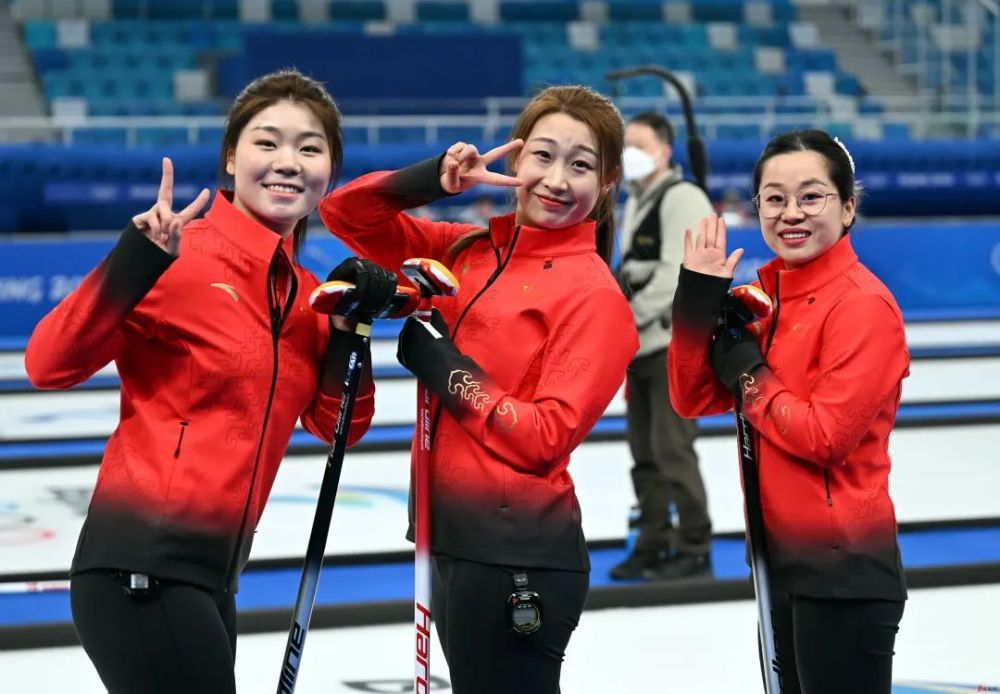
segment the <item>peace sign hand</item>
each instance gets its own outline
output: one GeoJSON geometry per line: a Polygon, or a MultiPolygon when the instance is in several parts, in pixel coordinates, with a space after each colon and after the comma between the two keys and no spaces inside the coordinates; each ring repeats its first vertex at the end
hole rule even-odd
{"type": "Polygon", "coordinates": [[[143,234],[172,257],[178,257],[182,227],[195,218],[208,201],[210,196],[209,189],[203,189],[195,200],[177,214],[172,211],[173,198],[174,176],[172,161],[164,156],[162,164],[162,175],[156,203],[146,212],[133,217],[132,221],[143,234]]]}
{"type": "Polygon", "coordinates": [[[458,142],[449,148],[442,160],[440,170],[440,181],[442,189],[449,194],[461,193],[480,183],[509,187],[516,187],[524,184],[520,179],[489,171],[486,166],[521,148],[524,143],[522,139],[516,139],[495,148],[484,154],[480,154],[474,145],[458,142]]]}
{"type": "Polygon", "coordinates": [[[699,231],[697,239],[692,240],[692,233],[690,229],[685,230],[683,265],[687,269],[704,274],[726,278],[732,278],[736,267],[744,252],[743,248],[738,248],[727,257],[726,252],[726,225],[723,219],[714,214],[699,221],[699,231]]]}

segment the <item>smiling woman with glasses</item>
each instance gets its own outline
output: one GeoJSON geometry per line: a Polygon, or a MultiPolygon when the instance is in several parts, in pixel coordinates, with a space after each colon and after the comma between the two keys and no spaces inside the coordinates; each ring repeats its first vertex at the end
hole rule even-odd
{"type": "Polygon", "coordinates": [[[668,356],[670,396],[677,411],[687,417],[719,414],[738,407],[755,432],[756,461],[771,584],[773,625],[785,694],[890,693],[894,643],[906,596],[892,501],[888,492],[888,442],[909,364],[901,313],[889,290],[858,260],[851,243],[858,193],[853,162],[844,145],[824,132],[812,130],[785,133],[767,144],[753,172],[754,199],[764,239],[778,257],[760,269],[758,286],[772,300],[773,313],[743,329],[716,329],[742,249],[727,252],[725,223],[713,216],[700,221],[697,239],[689,231],[673,309],[673,339],[668,356]]]}

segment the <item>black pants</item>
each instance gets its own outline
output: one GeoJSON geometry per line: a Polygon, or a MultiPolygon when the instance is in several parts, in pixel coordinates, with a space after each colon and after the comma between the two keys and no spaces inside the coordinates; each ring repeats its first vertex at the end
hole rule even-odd
{"type": "Polygon", "coordinates": [[[894,643],[904,606],[902,601],[871,600],[820,599],[775,592],[774,599],[775,635],[781,672],[782,694],[890,694],[892,687],[892,663],[894,643]]]}
{"type": "Polygon", "coordinates": [[[530,590],[538,593],[543,605],[542,627],[528,636],[509,632],[507,620],[507,599],[514,591],[513,570],[505,567],[482,564],[444,556],[435,556],[433,561],[432,612],[449,670],[453,694],[557,694],[563,657],[571,635],[578,623],[589,587],[589,574],[581,572],[535,569],[526,570],[530,590]]]}
{"type": "Polygon", "coordinates": [[[674,410],[670,402],[667,369],[667,350],[661,350],[634,359],[627,373],[627,437],[633,459],[632,482],[640,510],[636,550],[676,551],[693,554],[707,554],[710,547],[712,527],[708,512],[707,497],[694,447],[697,428],[696,420],[684,419],[674,410]],[[670,517],[670,506],[676,506],[679,527],[673,527],[670,517]]]}
{"type": "Polygon", "coordinates": [[[74,624],[81,643],[110,694],[235,694],[236,609],[233,594],[215,596],[203,589],[186,583],[162,582],[146,596],[127,596],[123,588],[123,579],[108,571],[93,570],[73,575],[71,582],[71,601],[74,624]]]}

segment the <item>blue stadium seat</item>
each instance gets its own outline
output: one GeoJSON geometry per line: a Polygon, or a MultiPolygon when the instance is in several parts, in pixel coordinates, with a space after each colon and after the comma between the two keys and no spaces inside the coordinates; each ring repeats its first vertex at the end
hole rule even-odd
{"type": "Polygon", "coordinates": [[[883,123],[882,132],[882,137],[886,140],[910,140],[910,134],[909,126],[905,123],[891,121],[883,123]]]}
{"type": "Polygon", "coordinates": [[[805,86],[803,72],[796,70],[789,70],[784,74],[776,77],[776,86],[778,95],[791,96],[797,96],[805,94],[805,86]]]}
{"type": "Polygon", "coordinates": [[[743,0],[697,0],[692,3],[692,19],[696,22],[725,22],[742,23],[744,18],[743,5],[743,0]]]}
{"type": "Polygon", "coordinates": [[[345,145],[350,144],[366,144],[368,141],[368,129],[364,127],[345,127],[343,130],[343,134],[345,145]]]}
{"type": "Polygon", "coordinates": [[[798,17],[796,9],[792,0],[771,0],[770,4],[773,21],[777,24],[786,25],[791,22],[795,21],[798,17]]]}
{"type": "Polygon", "coordinates": [[[299,8],[297,0],[271,0],[271,12],[272,20],[279,21],[297,21],[299,17],[299,8]]]}
{"type": "Polygon", "coordinates": [[[437,140],[442,143],[452,143],[461,141],[476,144],[482,143],[485,139],[485,135],[482,127],[443,127],[438,129],[438,133],[437,140]]]}
{"type": "Polygon", "coordinates": [[[416,16],[419,22],[467,22],[469,18],[469,8],[467,2],[453,2],[444,1],[436,2],[432,0],[420,0],[416,6],[416,16]]]}
{"type": "Polygon", "coordinates": [[[187,116],[215,116],[220,115],[224,112],[224,108],[218,100],[211,99],[206,101],[188,102],[181,105],[180,114],[187,116]]]}
{"type": "Polygon", "coordinates": [[[24,23],[24,41],[27,48],[32,50],[45,49],[53,49],[57,47],[57,37],[54,23],[49,21],[29,21],[24,23]]]}
{"type": "Polygon", "coordinates": [[[218,127],[216,128],[199,128],[197,135],[197,143],[201,145],[210,145],[218,147],[221,145],[223,134],[223,127],[218,127]]]}
{"type": "Polygon", "coordinates": [[[1000,124],[981,124],[979,128],[977,135],[980,138],[995,140],[1000,140],[1000,124]]]}
{"type": "Polygon", "coordinates": [[[186,128],[140,128],[137,132],[137,145],[141,147],[159,147],[175,145],[188,145],[188,133],[186,128]]]}
{"type": "Polygon", "coordinates": [[[386,18],[385,5],[381,2],[366,0],[331,0],[329,7],[329,16],[332,21],[339,21],[348,20],[361,21],[382,20],[386,18]]]}
{"type": "Polygon", "coordinates": [[[853,75],[838,70],[835,80],[835,86],[837,93],[853,96],[861,96],[865,93],[858,79],[853,75]]]}
{"type": "Polygon", "coordinates": [[[775,24],[774,26],[766,27],[742,25],[737,28],[739,42],[742,47],[765,46],[782,47],[786,48],[792,46],[786,24],[775,24]]]}
{"type": "Polygon", "coordinates": [[[858,113],[862,115],[880,115],[885,111],[884,106],[879,102],[869,99],[862,99],[858,106],[858,113]]]}
{"type": "Polygon", "coordinates": [[[69,59],[65,51],[54,48],[37,49],[32,52],[31,56],[36,70],[40,73],[45,73],[51,71],[63,70],[67,68],[69,64],[69,59]]]}
{"type": "Polygon", "coordinates": [[[614,22],[625,21],[637,21],[650,22],[663,21],[663,11],[662,4],[655,0],[611,0],[608,4],[608,15],[610,20],[614,22]]]}
{"type": "Polygon", "coordinates": [[[528,21],[565,22],[577,20],[579,16],[579,5],[573,0],[539,0],[532,2],[521,0],[500,0],[500,18],[504,21],[528,21]]]}
{"type": "Polygon", "coordinates": [[[126,145],[126,131],[122,128],[88,128],[75,131],[73,135],[73,145],[94,145],[106,147],[120,147],[124,148],[126,145]]]}
{"type": "Polygon", "coordinates": [[[717,129],[716,136],[717,139],[724,139],[743,140],[745,139],[760,140],[760,127],[755,124],[735,125],[720,124],[717,129]]]}
{"type": "Polygon", "coordinates": [[[142,12],[145,6],[144,0],[113,0],[112,5],[112,16],[116,19],[138,18],[142,16],[142,12]]]}
{"type": "Polygon", "coordinates": [[[186,47],[194,53],[214,51],[218,49],[218,40],[215,29],[221,25],[216,22],[187,22],[184,27],[183,40],[186,47]]]}
{"type": "Polygon", "coordinates": [[[148,18],[156,20],[197,19],[209,19],[213,3],[211,1],[205,2],[201,0],[170,0],[166,2],[158,2],[154,1],[147,4],[148,18]]]}
{"type": "Polygon", "coordinates": [[[378,130],[377,136],[379,144],[410,143],[420,143],[426,141],[423,127],[383,127],[378,130]]]}
{"type": "Polygon", "coordinates": [[[854,139],[854,132],[853,125],[848,122],[829,122],[823,129],[832,136],[840,138],[847,141],[854,139]]]}

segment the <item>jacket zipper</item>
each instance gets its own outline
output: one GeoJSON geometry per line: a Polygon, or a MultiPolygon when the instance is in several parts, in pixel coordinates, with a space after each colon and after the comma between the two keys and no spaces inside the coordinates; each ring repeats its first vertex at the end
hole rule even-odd
{"type": "Polygon", "coordinates": [[[826,501],[828,506],[831,507],[833,506],[833,502],[830,488],[829,473],[828,469],[824,468],[823,472],[825,488],[826,492],[826,501]]]}
{"type": "MultiPolygon", "coordinates": [[[[765,345],[764,356],[768,354],[773,340],[780,312],[780,294],[779,290],[780,282],[780,272],[775,272],[775,293],[774,310],[770,325],[767,339],[765,345]]],[[[763,286],[763,281],[760,282],[763,286]]]]}
{"type": "Polygon", "coordinates": [[[175,450],[173,454],[173,459],[178,459],[180,456],[182,445],[183,440],[187,427],[189,423],[186,421],[181,421],[179,426],[180,426],[179,436],[175,450]]]}
{"type": "Polygon", "coordinates": [[[483,286],[470,301],[463,310],[456,323],[454,328],[451,333],[450,338],[454,342],[459,327],[473,305],[497,279],[509,263],[512,257],[521,227],[517,226],[515,230],[509,246],[506,258],[501,259],[500,249],[491,243],[496,259],[497,267],[486,281],[483,286]]]}
{"type": "Polygon", "coordinates": [[[268,303],[272,342],[272,373],[267,402],[261,428],[261,432],[256,451],[251,473],[251,479],[227,575],[224,590],[228,592],[238,569],[239,558],[243,542],[244,532],[257,479],[257,473],[265,439],[270,414],[276,389],[279,364],[279,339],[282,326],[290,311],[297,291],[297,278],[289,262],[289,288],[287,301],[283,309],[275,286],[279,264],[284,255],[279,246],[272,260],[268,274],[268,303]]]}

